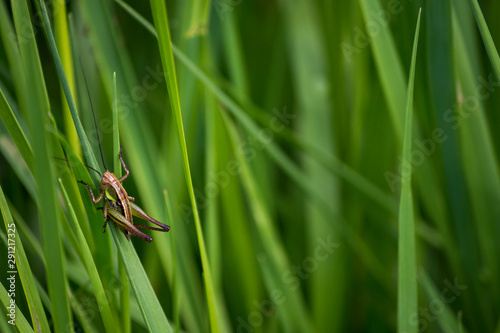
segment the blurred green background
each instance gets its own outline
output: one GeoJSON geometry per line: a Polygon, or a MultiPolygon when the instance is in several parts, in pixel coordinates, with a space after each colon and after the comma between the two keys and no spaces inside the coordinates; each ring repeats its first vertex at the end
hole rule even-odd
{"type": "Polygon", "coordinates": [[[472,10],[475,0],[252,1],[248,0],[139,1],[125,0],[45,1],[46,16],[39,0],[0,0],[0,205],[5,227],[0,228],[1,332],[140,332],[145,331],[166,332],[500,332],[500,166],[498,158],[500,151],[500,60],[494,46],[500,44],[499,1],[479,1],[484,18],[472,10]],[[86,180],[98,192],[99,177],[81,163],[103,171],[96,133],[100,138],[105,162],[110,171],[121,174],[117,153],[120,144],[131,176],[122,184],[148,214],[172,227],[169,233],[145,232],[155,240],[150,244],[134,237],[130,242],[110,224],[102,234],[103,217],[77,180],[86,180]],[[422,11],[414,87],[412,150],[403,156],[407,91],[419,7],[422,11]],[[411,173],[411,188],[403,189],[415,208],[399,205],[403,170],[411,173]],[[15,237],[15,266],[10,268],[8,239],[15,237]],[[11,325],[8,308],[11,297],[16,303],[16,326],[11,325]],[[398,224],[410,226],[405,237],[398,242],[398,224]],[[15,268],[15,296],[8,277],[15,268]],[[405,302],[412,304],[407,313],[397,307],[405,302]],[[96,114],[97,132],[92,115],[90,99],[96,114]]]}

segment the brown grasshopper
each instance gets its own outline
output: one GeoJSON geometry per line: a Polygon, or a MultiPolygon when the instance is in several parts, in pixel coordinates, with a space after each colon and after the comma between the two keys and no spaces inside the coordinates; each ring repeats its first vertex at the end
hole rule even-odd
{"type": "MultiPolygon", "coordinates": [[[[99,174],[101,178],[99,189],[100,193],[96,199],[90,186],[86,183],[82,181],[77,182],[86,186],[90,194],[93,204],[100,202],[104,197],[104,206],[97,209],[102,209],[105,220],[103,227],[105,232],[108,221],[111,220],[123,231],[129,241],[131,235],[138,237],[148,242],[152,242],[152,238],[139,230],[137,227],[152,230],[166,232],[170,231],[170,227],[152,218],[134,203],[135,199],[128,195],[122,183],[129,175],[130,173],[123,160],[122,155],[122,147],[120,148],[119,157],[121,163],[126,174],[119,179],[114,173],[111,173],[105,165],[98,133],[97,137],[102,161],[105,171],[104,175],[92,167],[86,166],[99,174]],[[133,215],[157,225],[159,227],[152,227],[133,223],[133,215]]],[[[97,126],[94,112],[85,76],[83,74],[88,93],[95,125],[97,132],[97,126]]]]}
{"type": "Polygon", "coordinates": [[[106,167],[103,159],[103,164],[106,170],[104,174],[99,173],[96,169],[90,168],[101,176],[101,182],[99,187],[100,193],[96,199],[91,188],[87,183],[80,181],[77,182],[86,186],[90,194],[93,203],[99,203],[104,197],[104,206],[97,209],[102,209],[105,220],[103,227],[105,232],[108,221],[113,220],[125,234],[128,240],[130,240],[130,234],[149,242],[153,239],[136,228],[138,227],[157,231],[168,232],[170,227],[154,219],[147,214],[139,207],[134,203],[135,198],[129,196],[121,183],[128,177],[130,173],[123,160],[122,155],[122,148],[120,148],[119,159],[126,173],[122,178],[117,178],[115,174],[111,173],[106,167]],[[160,228],[136,224],[133,223],[133,215],[150,222],[158,226],[160,228]]]}

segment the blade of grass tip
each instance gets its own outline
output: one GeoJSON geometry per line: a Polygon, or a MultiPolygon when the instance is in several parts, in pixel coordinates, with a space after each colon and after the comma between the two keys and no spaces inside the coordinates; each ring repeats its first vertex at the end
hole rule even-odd
{"type": "MultiPolygon", "coordinates": [[[[127,333],[131,331],[130,304],[130,286],[126,270],[121,260],[118,260],[118,270],[120,285],[120,317],[123,324],[123,332],[127,333]]],[[[120,143],[119,131],[118,112],[118,93],[116,81],[116,71],[113,74],[113,94],[112,113],[113,135],[113,169],[116,175],[119,179],[122,175],[122,167],[119,159],[120,143]]]]}
{"type": "Polygon", "coordinates": [[[9,271],[18,272],[24,291],[29,308],[33,325],[37,332],[47,332],[50,330],[46,315],[34,279],[21,239],[21,237],[17,232],[16,224],[14,222],[2,188],[0,187],[0,208],[5,223],[5,227],[9,235],[8,246],[14,247],[15,264],[8,267],[9,271]]]}
{"type": "MultiPolygon", "coordinates": [[[[44,1],[40,0],[39,3],[43,20],[43,24],[45,35],[49,44],[49,48],[53,57],[56,67],[57,72],[63,88],[68,106],[72,116],[73,120],[82,148],[83,153],[89,166],[97,170],[101,170],[101,169],[93,153],[90,143],[84,130],[78,114],[75,102],[67,79],[61,59],[59,55],[45,5],[44,1]]],[[[100,180],[98,175],[93,172],[91,175],[95,182],[99,184],[100,180]]]]}
{"type": "Polygon", "coordinates": [[[198,211],[192,183],[186,144],[183,127],[181,109],[178,92],[174,61],[167,16],[167,9],[164,1],[158,0],[151,0],[151,8],[156,30],[158,34],[158,42],[163,65],[166,75],[167,87],[178,137],[184,168],[185,177],[191,203],[198,241],[203,271],[208,304],[211,328],[213,332],[218,332],[219,328],[215,290],[210,270],[206,248],[198,211]]]}
{"type": "Polygon", "coordinates": [[[114,224],[110,224],[111,231],[129,278],[133,290],[142,313],[147,327],[150,332],[172,332],[170,325],[150,283],[142,265],[132,244],[122,233],[118,231],[114,224]]]}
{"type": "MultiPolygon", "coordinates": [[[[391,118],[392,124],[396,134],[397,141],[397,145],[401,147],[403,139],[405,100],[407,85],[403,68],[391,30],[387,27],[380,30],[380,34],[375,38],[370,41],[370,45],[381,85],[391,118]]],[[[438,177],[433,163],[424,163],[414,170],[416,175],[415,184],[419,190],[426,194],[421,196],[423,205],[433,220],[440,229],[443,234],[447,230],[445,225],[448,221],[445,198],[439,185],[438,177]]],[[[359,0],[366,26],[370,24],[372,13],[378,13],[384,10],[380,0],[359,0]]],[[[415,133],[415,138],[421,141],[421,136],[417,120],[414,121],[415,133]]],[[[390,173],[384,175],[395,192],[394,183],[389,180],[390,173]]]]}
{"type": "MultiPolygon", "coordinates": [[[[417,332],[417,326],[412,324],[410,319],[418,310],[416,268],[415,224],[414,218],[411,179],[412,171],[410,166],[402,168],[401,178],[402,178],[399,217],[398,267],[398,332],[417,332]]],[[[420,25],[421,9],[419,11],[414,40],[410,72],[408,86],[403,148],[403,160],[409,161],[411,157],[413,104],[413,91],[420,25]]]]}
{"type": "MultiPolygon", "coordinates": [[[[448,333],[453,333],[462,331],[465,333],[468,331],[464,328],[460,329],[461,325],[461,322],[457,320],[457,317],[449,307],[447,304],[443,304],[443,310],[436,314],[435,320],[437,321],[443,332],[448,333]]],[[[442,299],[442,292],[438,290],[438,289],[423,268],[419,270],[419,282],[430,303],[436,300],[442,299]]]]}
{"type": "Polygon", "coordinates": [[[100,314],[105,328],[107,332],[119,331],[120,321],[114,317],[110,307],[109,301],[107,297],[91,252],[81,228],[69,197],[61,179],[59,178],[58,180],[62,194],[68,210],[69,218],[73,225],[80,249],[82,258],[90,278],[93,288],[100,314]]]}
{"type": "Polygon", "coordinates": [[[8,319],[13,321],[8,323],[14,325],[15,325],[19,331],[23,333],[30,332],[34,332],[32,327],[31,327],[23,314],[20,310],[15,303],[11,303],[11,299],[6,289],[2,283],[0,283],[0,299],[5,307],[5,313],[9,314],[13,313],[15,315],[14,319],[8,319]]]}
{"type": "Polygon", "coordinates": [[[481,9],[477,0],[470,0],[470,2],[476,21],[488,54],[491,63],[497,77],[500,79],[500,57],[496,48],[491,34],[489,30],[484,17],[482,13],[481,9]]]}
{"type": "Polygon", "coordinates": [[[11,1],[12,10],[20,49],[20,54],[25,72],[30,74],[30,79],[26,81],[26,89],[30,94],[30,98],[26,100],[26,112],[30,130],[31,143],[34,154],[35,176],[37,187],[37,200],[43,244],[44,256],[47,264],[45,269],[49,293],[52,303],[52,317],[55,332],[64,332],[68,326],[72,327],[72,319],[67,291],[68,287],[60,226],[59,214],[60,210],[56,196],[56,189],[54,173],[49,160],[49,137],[44,126],[49,124],[47,114],[50,108],[35,36],[31,22],[31,15],[26,1],[11,1]]]}
{"type": "MultiPolygon", "coordinates": [[[[54,28],[57,46],[68,81],[69,86],[73,96],[76,96],[76,86],[73,68],[72,59],[71,45],[69,37],[69,29],[66,10],[66,1],[52,1],[53,6],[54,24],[54,28]]],[[[81,157],[81,147],[78,135],[76,131],[69,107],[65,101],[65,97],[61,95],[65,133],[71,146],[77,155],[81,157]]]]}
{"type": "MultiPolygon", "coordinates": [[[[172,233],[170,239],[172,262],[172,275],[173,273],[172,282],[172,288],[171,286],[172,294],[172,307],[173,319],[175,323],[175,331],[176,333],[180,332],[180,318],[179,295],[177,285],[177,260],[175,246],[175,233],[172,233]]],[[[168,224],[170,225],[171,229],[175,230],[170,200],[167,190],[164,190],[164,196],[166,211],[168,218],[168,224]]]]}

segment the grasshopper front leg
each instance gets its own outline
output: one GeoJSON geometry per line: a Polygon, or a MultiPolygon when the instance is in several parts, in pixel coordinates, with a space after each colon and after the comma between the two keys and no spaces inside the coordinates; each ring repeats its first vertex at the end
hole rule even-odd
{"type": "Polygon", "coordinates": [[[119,179],[120,182],[122,182],[128,177],[130,172],[129,171],[124,162],[122,156],[122,147],[120,147],[119,156],[119,158],[124,169],[126,173],[126,174],[119,179]]]}
{"type": "Polygon", "coordinates": [[[100,193],[96,200],[96,198],[95,198],[92,190],[90,186],[86,183],[82,181],[77,181],[77,182],[82,184],[86,186],[89,192],[93,203],[95,204],[99,202],[103,198],[104,194],[105,193],[100,193]]]}

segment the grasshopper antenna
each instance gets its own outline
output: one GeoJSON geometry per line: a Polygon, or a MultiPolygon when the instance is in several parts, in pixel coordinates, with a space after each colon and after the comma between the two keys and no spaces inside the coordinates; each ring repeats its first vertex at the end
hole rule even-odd
{"type": "MultiPolygon", "coordinates": [[[[91,108],[94,121],[95,128],[98,141],[101,158],[105,170],[109,170],[106,166],[104,161],[102,149],[99,136],[99,132],[97,126],[95,114],[88,86],[85,74],[83,70],[83,66],[81,60],[81,56],[79,56],[79,60],[81,69],[83,76],[87,92],[90,103],[91,108]]],[[[91,168],[92,170],[96,171],[95,169],[91,168]]]]}
{"type": "MultiPolygon", "coordinates": [[[[68,167],[70,167],[70,162],[68,158],[67,157],[63,159],[64,158],[60,158],[58,157],[52,156],[53,159],[64,161],[67,163],[68,167]]],[[[86,167],[94,171],[102,177],[102,174],[97,170],[85,164],[82,164],[86,167]]],[[[65,152],[64,154],[66,155],[65,152]]]]}

